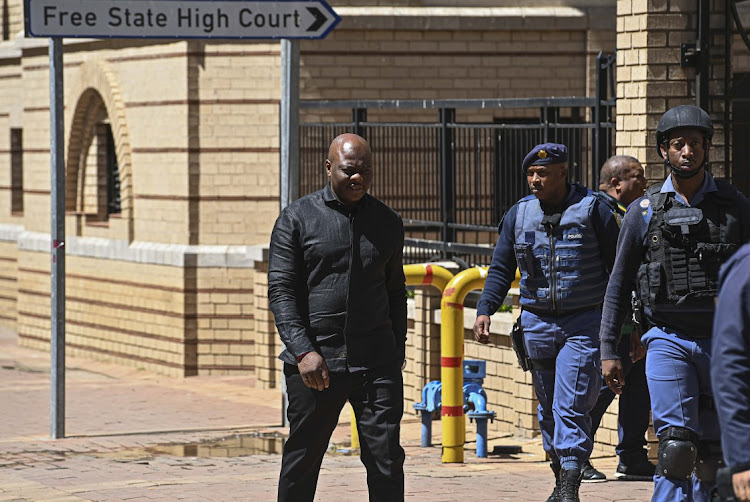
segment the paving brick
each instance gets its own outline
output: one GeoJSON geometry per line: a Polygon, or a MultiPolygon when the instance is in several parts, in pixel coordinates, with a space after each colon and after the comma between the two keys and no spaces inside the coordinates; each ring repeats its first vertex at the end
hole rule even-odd
{"type": "MultiPolygon", "coordinates": [[[[280,454],[238,455],[228,447],[223,456],[201,456],[207,447],[181,447],[229,439],[239,435],[264,432],[285,435],[289,431],[279,425],[281,400],[278,391],[251,387],[252,377],[202,375],[188,378],[169,377],[77,357],[67,357],[66,388],[66,439],[49,440],[49,358],[18,345],[14,331],[2,330],[0,334],[0,449],[0,500],[56,501],[238,501],[275,499],[280,460],[280,454]],[[152,452],[154,447],[169,454],[152,452]]],[[[473,501],[533,501],[547,496],[553,482],[538,437],[526,440],[501,432],[490,432],[488,443],[490,452],[495,445],[521,445],[522,454],[476,458],[473,424],[468,424],[464,463],[441,464],[441,422],[433,422],[433,448],[420,448],[421,423],[415,415],[407,412],[402,423],[402,443],[406,452],[406,501],[455,501],[458,493],[470,494],[473,501]]],[[[316,500],[359,501],[367,499],[365,471],[357,455],[327,455],[322,465],[316,500]]],[[[582,499],[648,501],[653,487],[647,482],[613,482],[582,486],[582,499]]],[[[340,448],[350,448],[350,411],[345,407],[331,441],[340,448]]],[[[611,476],[617,463],[611,453],[595,450],[596,467],[611,476]]]]}

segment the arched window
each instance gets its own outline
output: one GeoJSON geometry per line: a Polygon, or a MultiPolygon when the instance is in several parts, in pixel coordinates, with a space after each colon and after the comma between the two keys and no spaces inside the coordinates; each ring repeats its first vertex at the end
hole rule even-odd
{"type": "Polygon", "coordinates": [[[86,61],[69,80],[67,102],[75,104],[66,110],[66,123],[69,123],[66,162],[66,214],[76,236],[91,236],[132,241],[134,237],[132,178],[132,152],[126,111],[116,74],[107,63],[100,61],[86,61]]]}
{"type": "Polygon", "coordinates": [[[121,210],[120,181],[119,171],[114,140],[112,133],[111,127],[109,123],[100,124],[104,130],[104,150],[106,153],[104,166],[99,166],[98,171],[104,173],[106,186],[106,212],[107,216],[114,214],[120,214],[121,210]]]}
{"type": "Polygon", "coordinates": [[[79,123],[81,139],[77,162],[73,171],[68,173],[74,177],[70,181],[75,187],[75,213],[85,217],[86,224],[98,224],[109,221],[110,215],[121,214],[120,177],[116,148],[111,126],[104,103],[99,93],[89,88],[81,99],[85,107],[85,111],[79,123]]]}

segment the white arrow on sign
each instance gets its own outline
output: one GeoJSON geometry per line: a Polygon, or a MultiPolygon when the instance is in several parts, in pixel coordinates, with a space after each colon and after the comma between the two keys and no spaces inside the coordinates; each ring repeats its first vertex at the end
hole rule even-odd
{"type": "Polygon", "coordinates": [[[151,38],[252,39],[298,38],[309,39],[325,38],[341,19],[324,0],[275,1],[267,0],[246,1],[240,0],[208,1],[184,0],[25,0],[25,21],[27,35],[37,37],[110,38],[151,38]]]}

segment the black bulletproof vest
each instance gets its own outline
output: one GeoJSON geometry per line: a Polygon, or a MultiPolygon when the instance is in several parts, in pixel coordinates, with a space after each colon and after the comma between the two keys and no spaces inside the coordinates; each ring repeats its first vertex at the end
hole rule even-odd
{"type": "Polygon", "coordinates": [[[646,194],[654,211],[649,224],[645,258],[638,271],[637,284],[642,303],[654,313],[687,312],[703,312],[712,313],[714,309],[714,298],[717,294],[719,268],[741,245],[742,235],[739,217],[738,195],[735,188],[721,180],[715,180],[719,191],[707,193],[704,200],[696,207],[685,207],[674,201],[673,194],[659,193],[662,183],[650,187],[646,194]]]}

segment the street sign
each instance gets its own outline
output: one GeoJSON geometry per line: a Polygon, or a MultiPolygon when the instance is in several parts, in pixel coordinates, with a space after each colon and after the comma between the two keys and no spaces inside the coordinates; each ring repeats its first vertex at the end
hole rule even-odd
{"type": "Polygon", "coordinates": [[[25,22],[27,35],[35,37],[111,38],[248,39],[322,39],[338,24],[341,19],[324,0],[273,1],[269,0],[244,1],[240,0],[208,1],[192,0],[25,0],[25,22]]]}

